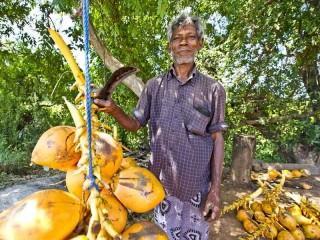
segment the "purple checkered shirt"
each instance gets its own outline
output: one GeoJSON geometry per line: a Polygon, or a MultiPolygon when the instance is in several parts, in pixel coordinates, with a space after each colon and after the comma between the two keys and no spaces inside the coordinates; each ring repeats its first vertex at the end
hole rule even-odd
{"type": "Polygon", "coordinates": [[[176,197],[183,201],[189,201],[193,196],[199,192],[203,192],[205,194],[209,187],[211,176],[210,161],[214,143],[211,137],[211,133],[224,130],[228,127],[224,121],[226,95],[223,86],[218,82],[209,77],[202,74],[194,68],[189,78],[186,82],[180,82],[177,78],[173,67],[166,73],[148,81],[142,93],[136,108],[133,113],[134,117],[139,121],[142,126],[146,125],[148,121],[151,135],[151,150],[150,169],[154,174],[160,178],[168,194],[176,197]]]}

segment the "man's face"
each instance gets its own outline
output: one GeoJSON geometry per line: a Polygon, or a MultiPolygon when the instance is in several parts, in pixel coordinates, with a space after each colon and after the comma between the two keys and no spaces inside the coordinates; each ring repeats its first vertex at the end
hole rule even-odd
{"type": "Polygon", "coordinates": [[[195,56],[198,50],[200,50],[202,46],[202,40],[199,39],[194,24],[189,24],[178,27],[173,33],[171,40],[169,44],[169,49],[171,54],[173,58],[174,63],[179,64],[193,63],[195,59],[195,56]]]}

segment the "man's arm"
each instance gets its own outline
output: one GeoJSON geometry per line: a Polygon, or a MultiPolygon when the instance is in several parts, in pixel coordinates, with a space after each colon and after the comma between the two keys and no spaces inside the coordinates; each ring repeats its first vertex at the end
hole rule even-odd
{"type": "Polygon", "coordinates": [[[133,131],[134,132],[141,128],[141,126],[138,120],[129,116],[118,106],[111,100],[94,99],[94,103],[101,108],[102,111],[113,116],[122,127],[129,131],[133,131]]]}
{"type": "Polygon", "coordinates": [[[224,139],[222,133],[223,132],[216,132],[212,134],[212,137],[214,141],[214,146],[213,153],[211,159],[211,188],[210,190],[215,192],[219,194],[220,196],[220,192],[222,173],[224,157],[224,139]]]}
{"type": "Polygon", "coordinates": [[[224,139],[221,131],[215,132],[211,135],[214,142],[214,147],[213,152],[211,158],[211,186],[206,202],[204,212],[204,216],[208,216],[208,221],[214,220],[219,217],[220,211],[220,189],[221,185],[222,173],[224,157],[224,139]]]}

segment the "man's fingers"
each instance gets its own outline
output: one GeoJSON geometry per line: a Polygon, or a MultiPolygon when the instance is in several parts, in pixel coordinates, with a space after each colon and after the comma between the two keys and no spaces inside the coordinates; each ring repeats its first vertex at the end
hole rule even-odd
{"type": "Polygon", "coordinates": [[[220,214],[220,210],[219,207],[216,206],[212,209],[211,220],[214,220],[218,218],[220,214]]]}
{"type": "Polygon", "coordinates": [[[95,99],[93,100],[94,104],[99,105],[103,105],[103,103],[104,101],[100,99],[95,99]]]}
{"type": "Polygon", "coordinates": [[[206,204],[205,207],[204,212],[203,210],[203,215],[206,216],[208,214],[212,207],[212,203],[210,202],[206,204]]]}
{"type": "Polygon", "coordinates": [[[211,221],[215,220],[217,216],[216,215],[213,211],[210,218],[211,221]]]}
{"type": "Polygon", "coordinates": [[[94,104],[95,104],[99,107],[98,110],[98,111],[102,111],[106,113],[112,114],[112,112],[116,111],[117,106],[115,104],[112,100],[97,99],[93,99],[94,104]]]}
{"type": "Polygon", "coordinates": [[[96,105],[104,107],[108,107],[111,106],[111,101],[107,100],[99,99],[94,99],[93,101],[96,105]]]}
{"type": "Polygon", "coordinates": [[[220,208],[218,206],[214,206],[213,203],[210,204],[210,203],[205,206],[205,209],[203,213],[204,217],[206,217],[207,221],[211,222],[212,221],[216,220],[220,215],[220,208]]]}

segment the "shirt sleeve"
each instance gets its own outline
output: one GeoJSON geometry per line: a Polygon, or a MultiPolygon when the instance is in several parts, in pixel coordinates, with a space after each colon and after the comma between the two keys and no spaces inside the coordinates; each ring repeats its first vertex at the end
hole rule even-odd
{"type": "Polygon", "coordinates": [[[225,110],[226,98],[226,94],[225,90],[221,84],[217,82],[213,88],[212,94],[211,105],[213,115],[208,125],[207,130],[210,134],[215,133],[213,132],[225,131],[228,127],[228,126],[225,122],[225,110]]]}
{"type": "Polygon", "coordinates": [[[151,99],[152,99],[151,88],[151,81],[152,80],[148,81],[143,90],[140,97],[136,107],[133,111],[133,115],[139,122],[141,126],[145,126],[147,123],[150,117],[151,99]]]}

